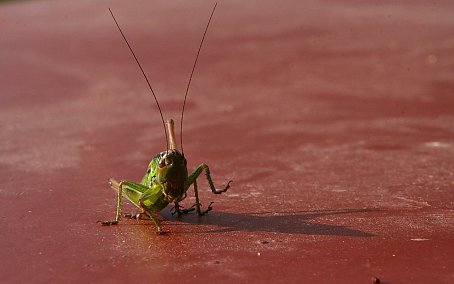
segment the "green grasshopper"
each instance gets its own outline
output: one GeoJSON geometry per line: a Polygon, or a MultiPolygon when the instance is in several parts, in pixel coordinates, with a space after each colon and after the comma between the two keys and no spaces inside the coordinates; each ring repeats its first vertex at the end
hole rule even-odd
{"type": "Polygon", "coordinates": [[[125,218],[142,219],[150,219],[155,223],[158,235],[162,233],[161,224],[155,214],[164,209],[169,203],[174,203],[174,210],[173,214],[183,215],[196,210],[199,216],[204,215],[212,210],[212,202],[208,205],[207,209],[202,210],[198,194],[197,183],[197,179],[202,172],[205,171],[209,186],[214,194],[220,194],[227,191],[230,186],[231,179],[223,189],[216,189],[211,178],[209,167],[203,163],[198,166],[192,173],[188,175],[187,165],[187,161],[184,155],[182,134],[183,132],[183,120],[184,108],[189,88],[196,65],[205,36],[217,5],[215,4],[204,32],[197,54],[186,90],[181,117],[181,123],[180,127],[181,133],[181,153],[177,148],[174,129],[174,123],[171,118],[165,123],[158,101],[149,81],[142,68],[135,54],[127,40],[111,10],[109,10],[117,27],[140,69],[153,95],[159,110],[164,128],[166,138],[167,150],[156,155],[151,161],[148,166],[145,174],[140,183],[123,180],[119,182],[112,179],[110,181],[110,187],[118,192],[116,218],[112,221],[97,221],[103,225],[116,225],[121,220],[122,214],[122,197],[126,198],[141,210],[136,214],[125,214],[125,218]],[[187,209],[183,209],[179,203],[186,197],[186,193],[192,184],[193,186],[196,200],[195,205],[187,209]]]}

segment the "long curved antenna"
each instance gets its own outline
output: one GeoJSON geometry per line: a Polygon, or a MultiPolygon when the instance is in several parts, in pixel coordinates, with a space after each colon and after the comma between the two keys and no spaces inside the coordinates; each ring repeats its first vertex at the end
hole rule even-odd
{"type": "Polygon", "coordinates": [[[186,90],[182,109],[180,125],[180,137],[182,154],[184,155],[183,146],[183,121],[185,106],[186,101],[189,89],[191,82],[195,69],[201,49],[207,32],[212,18],[216,8],[217,4],[218,3],[215,3],[206,27],[202,38],[199,47],[194,63],[190,76],[186,90]]]}
{"type": "Polygon", "coordinates": [[[160,113],[161,118],[164,129],[166,140],[166,148],[168,151],[168,135],[166,129],[166,127],[161,109],[161,108],[158,101],[156,96],[150,83],[140,63],[133,50],[125,36],[120,27],[111,9],[109,8],[110,14],[111,12],[112,17],[115,22],[118,29],[126,43],[134,58],[144,77],[152,93],[160,113]]]}

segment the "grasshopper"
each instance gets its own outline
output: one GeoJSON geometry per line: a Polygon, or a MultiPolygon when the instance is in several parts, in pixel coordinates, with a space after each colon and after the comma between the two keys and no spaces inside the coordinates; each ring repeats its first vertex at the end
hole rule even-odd
{"type": "Polygon", "coordinates": [[[188,175],[187,165],[187,161],[184,155],[182,134],[183,132],[183,122],[184,108],[189,88],[205,36],[217,5],[216,3],[212,11],[198,50],[186,90],[181,115],[180,133],[181,143],[181,153],[177,148],[174,127],[174,122],[171,118],[165,123],[159,103],[156,96],[146,75],[134,52],[121,29],[111,9],[109,10],[118,29],[132,54],[146,81],[153,95],[161,116],[162,121],[166,138],[167,149],[161,152],[154,157],[149,164],[145,174],[140,183],[124,180],[118,182],[111,178],[109,183],[111,188],[117,191],[117,208],[115,221],[97,221],[103,225],[116,225],[121,220],[122,214],[122,198],[124,197],[141,210],[136,214],[124,214],[124,217],[135,219],[151,219],[155,224],[158,235],[162,233],[161,224],[156,214],[172,203],[174,203],[173,214],[180,216],[196,210],[198,215],[202,216],[212,210],[212,201],[204,211],[198,197],[197,179],[204,170],[211,191],[215,194],[220,194],[227,191],[230,186],[231,179],[224,188],[218,189],[215,187],[211,177],[209,167],[203,163],[198,166],[192,173],[188,175]],[[189,208],[185,209],[179,204],[186,196],[186,193],[192,184],[196,201],[194,205],[189,208]]]}

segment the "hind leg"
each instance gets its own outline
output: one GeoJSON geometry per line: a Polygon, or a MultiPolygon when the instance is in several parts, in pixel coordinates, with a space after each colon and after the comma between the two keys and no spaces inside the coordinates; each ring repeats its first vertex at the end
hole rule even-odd
{"type": "MultiPolygon", "coordinates": [[[[136,206],[140,208],[138,203],[138,199],[141,194],[149,188],[141,184],[136,183],[128,181],[122,181],[119,183],[112,179],[109,182],[111,188],[117,191],[117,207],[116,216],[115,220],[111,221],[97,221],[103,225],[116,225],[121,220],[122,214],[122,198],[125,191],[129,194],[125,196],[136,206]]],[[[126,215],[131,215],[130,213],[126,215]]]]}

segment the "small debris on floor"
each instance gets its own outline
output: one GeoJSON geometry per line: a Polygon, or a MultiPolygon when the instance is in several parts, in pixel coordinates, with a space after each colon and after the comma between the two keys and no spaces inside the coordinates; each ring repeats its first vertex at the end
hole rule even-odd
{"type": "Polygon", "coordinates": [[[372,279],[372,283],[378,284],[381,283],[380,279],[378,277],[374,276],[375,277],[372,277],[371,281],[372,279]]]}
{"type": "Polygon", "coordinates": [[[413,241],[427,241],[430,239],[422,238],[413,238],[409,240],[413,241]]]}

